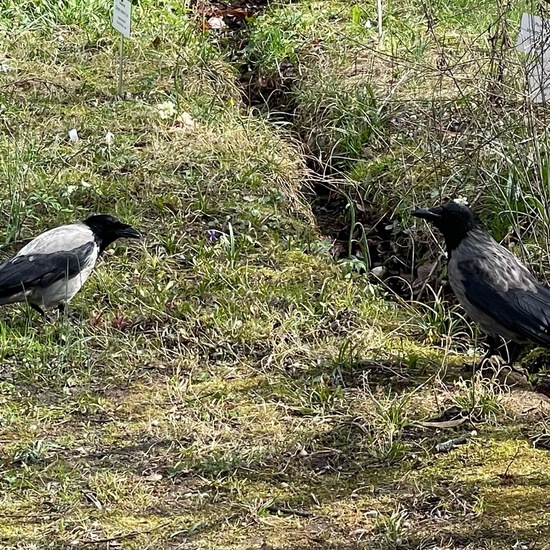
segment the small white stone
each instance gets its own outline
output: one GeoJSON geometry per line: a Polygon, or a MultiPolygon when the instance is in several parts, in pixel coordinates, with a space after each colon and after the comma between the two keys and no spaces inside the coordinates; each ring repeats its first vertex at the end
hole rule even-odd
{"type": "Polygon", "coordinates": [[[455,202],[464,206],[468,206],[468,199],[464,196],[459,196],[455,198],[454,201],[455,202]]]}
{"type": "Polygon", "coordinates": [[[217,30],[221,30],[226,27],[226,25],[222,18],[216,17],[211,17],[207,22],[209,27],[212,29],[217,30]]]}
{"type": "Polygon", "coordinates": [[[183,126],[190,129],[194,128],[195,124],[195,123],[191,115],[187,112],[183,112],[175,119],[183,126]]]}

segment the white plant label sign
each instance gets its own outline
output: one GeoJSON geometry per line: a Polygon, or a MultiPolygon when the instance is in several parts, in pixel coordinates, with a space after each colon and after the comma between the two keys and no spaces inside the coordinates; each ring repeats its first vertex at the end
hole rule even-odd
{"type": "Polygon", "coordinates": [[[112,26],[124,36],[124,37],[129,38],[131,29],[131,2],[128,0],[114,0],[112,20],[112,26]]]}
{"type": "Polygon", "coordinates": [[[521,23],[517,44],[517,50],[526,53],[530,58],[527,68],[527,74],[530,98],[534,103],[540,103],[550,100],[550,21],[542,19],[541,17],[527,13],[523,13],[521,23]]]}

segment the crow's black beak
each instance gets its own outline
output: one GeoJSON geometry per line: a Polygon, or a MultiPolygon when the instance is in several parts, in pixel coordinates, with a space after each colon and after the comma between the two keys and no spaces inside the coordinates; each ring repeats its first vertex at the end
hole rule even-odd
{"type": "Polygon", "coordinates": [[[417,217],[433,222],[440,220],[442,216],[441,213],[441,208],[423,208],[415,210],[412,214],[417,217]]]}
{"type": "Polygon", "coordinates": [[[121,229],[117,232],[119,237],[122,238],[137,238],[137,239],[141,238],[141,233],[135,229],[130,226],[121,229]]]}

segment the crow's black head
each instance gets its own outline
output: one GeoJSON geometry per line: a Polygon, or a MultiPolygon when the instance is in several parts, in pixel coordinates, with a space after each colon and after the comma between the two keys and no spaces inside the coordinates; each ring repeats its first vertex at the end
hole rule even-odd
{"type": "Polygon", "coordinates": [[[109,215],[100,214],[88,217],[83,223],[89,227],[93,232],[101,252],[110,244],[119,238],[140,238],[141,234],[129,225],[122,222],[116,218],[109,215]]]}
{"type": "Polygon", "coordinates": [[[441,231],[445,239],[447,247],[449,253],[460,244],[470,231],[476,228],[483,229],[483,226],[479,218],[467,207],[452,201],[438,207],[417,209],[413,213],[414,216],[425,219],[430,222],[441,231]]]}

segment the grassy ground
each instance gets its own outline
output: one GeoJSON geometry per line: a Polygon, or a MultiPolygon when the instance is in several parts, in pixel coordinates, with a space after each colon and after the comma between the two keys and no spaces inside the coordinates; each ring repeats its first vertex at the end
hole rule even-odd
{"type": "MultiPolygon", "coordinates": [[[[359,128],[343,107],[322,109],[332,92],[315,75],[340,61],[340,80],[356,100],[355,107],[372,113],[372,101],[357,96],[353,75],[343,79],[354,41],[372,39],[365,21],[375,16],[345,3],[310,2],[273,5],[242,31],[247,43],[236,54],[234,37],[200,31],[200,13],[188,13],[178,2],[144,2],[134,10],[134,38],[126,43],[125,98],[116,98],[117,37],[109,28],[107,3],[98,1],[54,3],[8,1],[0,15],[0,162],[3,250],[8,253],[41,230],[100,211],[113,213],[144,232],[141,243],[117,243],[71,306],[82,320],[44,323],[23,306],[5,307],[0,322],[0,540],[2,548],[193,548],[256,549],[544,548],[550,532],[546,491],[550,458],[545,448],[549,403],[544,396],[491,379],[472,378],[462,366],[473,361],[472,336],[456,309],[449,310],[438,299],[425,306],[399,299],[350,262],[335,263],[306,196],[311,158],[337,143],[346,159],[331,159],[332,175],[349,188],[359,170],[387,167],[386,119],[359,128]],[[288,87],[296,117],[291,131],[272,107],[251,109],[243,98],[242,75],[288,87]],[[291,83],[276,80],[284,59],[291,83]],[[373,143],[367,157],[354,144],[373,143]],[[67,139],[71,129],[77,129],[79,141],[67,139]],[[346,134],[334,120],[351,124],[346,134]],[[320,46],[304,55],[303,44],[320,46]],[[456,420],[449,408],[465,413],[456,420]],[[349,136],[343,147],[337,135],[349,136]]],[[[415,46],[422,12],[412,3],[408,27],[388,37],[387,52],[401,47],[396,38],[404,35],[415,46]]],[[[375,180],[378,196],[387,196],[375,215],[398,204],[404,188],[382,187],[383,178],[375,180]]],[[[475,36],[496,14],[480,7],[480,15],[455,39],[475,36]]],[[[402,168],[417,185],[409,196],[430,200],[430,189],[402,158],[402,168]]],[[[449,38],[456,14],[444,2],[437,10],[449,38]]],[[[415,238],[427,240],[405,214],[399,226],[415,238]]],[[[401,22],[399,10],[387,17],[401,22]]]]}

